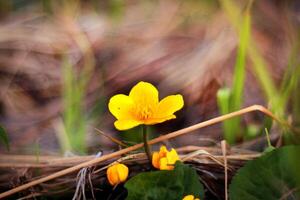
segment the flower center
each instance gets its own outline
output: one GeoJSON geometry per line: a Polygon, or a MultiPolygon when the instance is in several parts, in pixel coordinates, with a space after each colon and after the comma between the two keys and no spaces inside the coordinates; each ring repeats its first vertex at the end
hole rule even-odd
{"type": "Polygon", "coordinates": [[[151,118],[151,117],[153,114],[153,109],[149,106],[142,106],[144,107],[138,106],[137,113],[137,117],[142,120],[146,120],[150,118],[151,118]]]}

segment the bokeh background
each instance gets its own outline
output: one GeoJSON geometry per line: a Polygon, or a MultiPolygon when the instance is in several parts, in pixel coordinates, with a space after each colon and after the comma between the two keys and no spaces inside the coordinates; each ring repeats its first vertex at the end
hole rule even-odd
{"type": "MultiPolygon", "coordinates": [[[[99,151],[112,152],[119,147],[106,137],[99,133],[96,128],[113,137],[121,139],[131,144],[139,141],[141,136],[139,128],[124,132],[118,132],[113,126],[114,119],[107,109],[109,98],[118,93],[128,94],[132,86],[141,81],[149,81],[160,90],[160,98],[172,94],[180,93],[184,96],[185,106],[183,110],[177,113],[177,119],[151,127],[152,138],[224,114],[221,110],[220,93],[236,87],[233,83],[240,85],[242,92],[239,108],[255,104],[259,104],[269,108],[278,116],[288,121],[296,127],[299,123],[300,106],[299,85],[299,35],[300,3],[296,0],[272,0],[247,2],[234,0],[227,1],[205,0],[200,1],[184,0],[139,1],[135,0],[70,0],[56,1],[13,0],[0,2],[0,123],[8,134],[10,145],[9,153],[1,143],[0,151],[4,153],[23,154],[49,154],[62,155],[67,152],[75,154],[92,154],[99,151]],[[250,20],[250,36],[246,38],[247,48],[245,59],[239,49],[243,41],[245,24],[243,18],[250,20]],[[233,82],[239,76],[235,66],[240,66],[244,71],[245,81],[233,82]]],[[[251,113],[242,117],[239,126],[232,130],[240,132],[234,144],[242,145],[246,148],[259,148],[252,143],[264,137],[265,117],[259,113],[251,113]]],[[[200,145],[214,145],[224,138],[224,127],[220,124],[199,130],[192,134],[169,141],[169,146],[200,145]]],[[[275,142],[283,131],[277,125],[268,131],[275,142]]]]}

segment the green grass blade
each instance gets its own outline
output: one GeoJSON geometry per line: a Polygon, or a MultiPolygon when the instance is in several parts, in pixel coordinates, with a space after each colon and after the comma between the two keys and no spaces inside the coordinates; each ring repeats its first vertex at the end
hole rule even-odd
{"type": "MultiPolygon", "coordinates": [[[[218,90],[217,95],[217,101],[220,112],[222,115],[229,113],[229,105],[230,101],[231,91],[229,88],[222,88],[218,90]]],[[[228,143],[232,144],[235,140],[235,136],[236,135],[232,134],[232,127],[231,129],[232,124],[230,120],[227,120],[223,122],[223,127],[224,137],[228,143]]]]}
{"type": "Polygon", "coordinates": [[[268,100],[269,100],[272,111],[274,108],[274,103],[271,103],[278,97],[278,93],[276,89],[275,84],[270,75],[270,73],[267,69],[267,65],[265,61],[261,55],[253,42],[251,41],[252,44],[250,45],[248,50],[250,59],[253,63],[253,66],[254,72],[268,100]]]}
{"type": "Polygon", "coordinates": [[[280,95],[276,106],[282,108],[281,112],[279,113],[284,116],[284,111],[291,98],[292,93],[296,94],[298,91],[296,90],[300,88],[296,87],[298,86],[300,74],[300,63],[298,57],[300,46],[299,40],[295,38],[294,41],[294,48],[292,48],[291,54],[289,59],[288,66],[285,72],[283,80],[280,86],[280,95]]]}
{"type": "MultiPolygon", "coordinates": [[[[249,57],[253,64],[253,69],[256,76],[269,102],[270,101],[274,101],[278,96],[274,81],[272,79],[267,69],[267,65],[265,61],[259,52],[258,48],[256,47],[255,42],[252,38],[253,37],[249,36],[248,47],[248,53],[249,57]]],[[[240,10],[241,10],[234,1],[230,0],[223,1],[221,0],[219,1],[223,9],[232,25],[237,31],[239,33],[242,31],[240,18],[240,10]]],[[[272,102],[269,104],[272,105],[272,102]]],[[[250,3],[253,1],[249,1],[250,3]]]]}
{"type": "MultiPolygon", "coordinates": [[[[223,89],[219,91],[217,96],[218,98],[218,104],[222,114],[225,114],[229,112],[235,111],[240,109],[243,101],[243,93],[245,78],[245,74],[246,58],[248,46],[250,38],[251,30],[251,21],[250,10],[252,1],[250,1],[246,10],[243,14],[242,20],[238,22],[240,26],[238,33],[239,39],[239,43],[234,71],[233,81],[232,88],[231,92],[223,89]]],[[[236,138],[240,133],[241,129],[240,122],[240,117],[228,120],[223,123],[225,140],[231,144],[235,143],[236,138]]],[[[228,2],[223,4],[227,9],[231,9],[235,10],[234,5],[229,2],[231,1],[225,1],[228,2]]],[[[237,11],[232,13],[238,14],[237,11]]]]}
{"type": "Polygon", "coordinates": [[[1,125],[0,127],[0,141],[4,144],[5,148],[9,151],[10,150],[9,141],[7,134],[5,130],[1,125]]]}
{"type": "Polygon", "coordinates": [[[244,83],[245,79],[245,70],[246,54],[251,32],[251,25],[250,6],[245,13],[243,17],[243,20],[241,26],[242,27],[239,36],[239,44],[236,61],[235,66],[233,81],[231,103],[232,101],[231,107],[231,111],[240,109],[243,100],[242,96],[243,96],[244,83]]]}
{"type": "MultiPolygon", "coordinates": [[[[243,92],[245,79],[246,57],[247,50],[250,37],[251,29],[251,25],[250,6],[252,5],[249,5],[245,13],[244,15],[243,13],[243,18],[241,26],[242,27],[240,32],[239,33],[239,44],[236,61],[234,75],[233,79],[232,94],[230,100],[230,112],[232,112],[240,109],[242,105],[243,99],[243,92]]],[[[231,134],[235,141],[231,141],[231,144],[235,142],[237,136],[241,135],[241,133],[242,129],[240,124],[241,118],[237,117],[238,118],[230,119],[228,123],[230,123],[230,130],[231,134]]]]}
{"type": "Polygon", "coordinates": [[[85,83],[81,77],[77,78],[74,72],[73,67],[67,59],[63,64],[64,86],[63,91],[64,113],[64,118],[65,132],[68,137],[60,137],[62,138],[66,138],[70,141],[66,142],[60,142],[66,144],[70,144],[72,150],[79,153],[85,153],[86,149],[86,140],[85,136],[86,128],[86,119],[84,113],[83,105],[85,90],[85,83]]]}

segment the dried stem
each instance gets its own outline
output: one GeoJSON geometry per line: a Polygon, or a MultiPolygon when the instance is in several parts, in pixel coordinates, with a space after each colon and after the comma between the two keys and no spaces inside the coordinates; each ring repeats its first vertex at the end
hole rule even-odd
{"type": "MultiPolygon", "coordinates": [[[[3,198],[24,190],[42,183],[51,180],[65,175],[79,170],[84,167],[92,166],[97,164],[100,162],[116,157],[120,156],[143,147],[142,143],[117,151],[107,155],[103,155],[103,156],[74,166],[54,173],[45,177],[35,180],[12,189],[7,191],[0,194],[0,198],[3,198]]],[[[180,136],[185,134],[190,133],[198,129],[212,125],[234,117],[242,115],[251,112],[255,111],[259,111],[269,116],[279,123],[284,125],[288,125],[287,123],[280,120],[270,111],[264,107],[259,105],[254,105],[249,107],[221,116],[202,122],[180,130],[158,137],[149,141],[148,144],[154,144],[160,142],[180,136]]]]}
{"type": "Polygon", "coordinates": [[[227,157],[227,148],[226,141],[224,140],[222,141],[221,142],[221,147],[224,160],[224,168],[225,180],[224,178],[225,182],[225,200],[228,200],[228,172],[227,157]]]}
{"type": "Polygon", "coordinates": [[[105,137],[109,139],[113,142],[121,146],[122,147],[127,147],[129,146],[125,144],[121,141],[107,134],[106,134],[102,131],[96,128],[95,129],[96,131],[105,137]]]}

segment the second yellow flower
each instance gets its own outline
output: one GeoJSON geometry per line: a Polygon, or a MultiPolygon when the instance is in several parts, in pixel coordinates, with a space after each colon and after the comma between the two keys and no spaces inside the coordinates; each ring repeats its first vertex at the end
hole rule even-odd
{"type": "Polygon", "coordinates": [[[176,162],[176,161],[180,160],[178,155],[175,149],[172,148],[169,152],[165,146],[161,146],[159,152],[154,152],[152,158],[152,165],[156,168],[162,170],[172,170],[174,169],[174,165],[176,162]]]}

